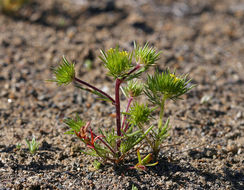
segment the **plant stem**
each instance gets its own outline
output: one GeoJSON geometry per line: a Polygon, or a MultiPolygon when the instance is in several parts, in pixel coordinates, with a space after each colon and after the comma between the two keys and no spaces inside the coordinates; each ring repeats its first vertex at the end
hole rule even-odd
{"type": "Polygon", "coordinates": [[[125,78],[127,77],[134,72],[140,68],[142,66],[140,64],[136,64],[136,66],[131,70],[127,73],[128,74],[121,79],[123,80],[127,79],[125,78]]]}
{"type": "MultiPolygon", "coordinates": [[[[117,78],[116,80],[115,89],[115,100],[116,116],[116,122],[117,132],[117,136],[121,137],[119,136],[121,136],[121,122],[120,107],[120,96],[119,92],[120,88],[120,84],[122,83],[122,80],[117,78]]],[[[120,156],[119,148],[120,146],[121,140],[119,139],[117,142],[117,146],[118,156],[120,156]]]]}
{"type": "Polygon", "coordinates": [[[120,85],[122,82],[122,80],[120,79],[116,79],[115,90],[115,99],[116,115],[116,119],[117,131],[117,135],[120,136],[121,136],[121,123],[120,108],[120,97],[119,93],[120,85]]]}
{"type": "MultiPolygon", "coordinates": [[[[145,138],[147,142],[148,142],[152,149],[154,148],[152,147],[154,147],[152,142],[151,141],[147,136],[146,134],[145,137],[145,138]]],[[[140,125],[137,126],[143,131],[143,134],[145,134],[145,132],[142,126],[140,125]]]]}
{"type": "Polygon", "coordinates": [[[97,138],[108,148],[109,148],[110,151],[115,155],[116,155],[115,151],[102,139],[99,137],[97,138]]]}
{"type": "MultiPolygon", "coordinates": [[[[160,107],[160,112],[158,124],[158,134],[160,133],[163,123],[163,118],[165,106],[165,102],[167,98],[167,97],[165,94],[162,99],[162,101],[160,107]]],[[[159,135],[157,135],[154,146],[152,147],[154,156],[155,161],[156,160],[158,156],[159,152],[159,148],[160,142],[158,138],[161,138],[157,136],[159,135]]]]}
{"type": "Polygon", "coordinates": [[[161,128],[163,123],[163,119],[165,104],[165,100],[166,102],[167,97],[164,95],[162,99],[162,101],[160,107],[160,112],[158,124],[158,128],[161,128]]]}
{"type": "MultiPolygon", "coordinates": [[[[126,109],[126,113],[129,111],[130,105],[133,99],[133,97],[130,97],[128,100],[127,108],[126,109]]],[[[123,121],[123,123],[121,129],[123,129],[127,118],[127,115],[125,115],[123,121]]]]}
{"type": "Polygon", "coordinates": [[[129,122],[128,121],[124,130],[125,133],[128,129],[129,127],[129,122]]]}
{"type": "Polygon", "coordinates": [[[103,91],[99,89],[92,85],[91,85],[88,83],[75,77],[74,80],[80,83],[89,87],[98,92],[102,94],[112,101],[113,104],[115,104],[115,100],[109,95],[103,91]]]}

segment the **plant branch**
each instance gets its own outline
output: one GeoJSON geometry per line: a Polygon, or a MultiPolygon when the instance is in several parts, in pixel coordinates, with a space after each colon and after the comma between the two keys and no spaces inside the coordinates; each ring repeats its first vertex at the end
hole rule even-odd
{"type": "MultiPolygon", "coordinates": [[[[128,100],[127,108],[126,109],[126,113],[129,111],[130,105],[133,99],[133,97],[130,97],[128,100]]],[[[123,123],[121,129],[123,129],[127,118],[127,115],[125,115],[123,121],[123,123]]]]}
{"type": "Polygon", "coordinates": [[[136,64],[136,66],[126,74],[127,75],[123,77],[122,80],[123,81],[124,80],[131,74],[140,68],[142,66],[140,64],[136,64]]]}
{"type": "Polygon", "coordinates": [[[164,95],[162,99],[162,101],[160,107],[160,112],[158,124],[158,128],[160,129],[162,127],[163,119],[165,104],[165,100],[166,102],[167,97],[164,95]]]}
{"type": "Polygon", "coordinates": [[[98,92],[102,94],[112,101],[113,104],[115,104],[115,100],[109,95],[103,91],[99,89],[92,85],[91,85],[88,83],[75,77],[74,80],[80,83],[89,87],[98,92]]]}
{"type": "Polygon", "coordinates": [[[97,138],[108,148],[109,148],[110,151],[115,155],[116,155],[115,151],[102,139],[99,137],[97,138]]]}
{"type": "MultiPolygon", "coordinates": [[[[151,141],[147,136],[146,134],[145,137],[145,138],[147,142],[148,142],[152,149],[154,148],[152,147],[154,147],[152,142],[151,141]]],[[[140,125],[137,126],[142,130],[143,134],[145,134],[145,132],[142,126],[140,125]]]]}
{"type": "Polygon", "coordinates": [[[129,125],[130,123],[128,121],[124,130],[125,133],[128,129],[129,127],[129,125]]]}

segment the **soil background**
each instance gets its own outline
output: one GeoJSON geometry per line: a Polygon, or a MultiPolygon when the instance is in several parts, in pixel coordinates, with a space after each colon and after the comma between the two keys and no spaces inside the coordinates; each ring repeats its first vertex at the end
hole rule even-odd
{"type": "Polygon", "coordinates": [[[10,15],[0,14],[0,189],[131,189],[133,185],[140,189],[244,189],[244,46],[244,1],[238,0],[132,0],[117,1],[99,0],[94,1],[82,0],[33,0],[31,3],[20,9],[18,13],[10,15]],[[189,76],[197,86],[180,101],[167,103],[165,115],[171,119],[171,133],[160,153],[159,164],[143,172],[127,169],[137,162],[135,153],[128,158],[123,167],[117,168],[109,165],[96,171],[91,166],[93,158],[84,155],[79,151],[85,147],[73,136],[63,134],[68,129],[62,122],[65,117],[74,116],[77,112],[83,119],[91,120],[93,129],[111,129],[114,125],[114,109],[112,105],[99,101],[93,96],[72,87],[59,87],[44,80],[52,78],[51,67],[58,65],[63,55],[69,60],[75,62],[78,76],[113,95],[113,80],[106,75],[106,71],[98,58],[100,49],[107,49],[118,45],[127,50],[132,50],[134,41],[141,45],[147,42],[163,52],[156,68],[162,72],[168,67],[176,70],[177,74],[189,73],[189,76]],[[41,146],[35,155],[30,155],[25,140],[30,139],[34,136],[41,146]],[[87,67],[86,60],[91,60],[92,68],[87,67]],[[15,145],[22,144],[20,149],[15,145]]]}

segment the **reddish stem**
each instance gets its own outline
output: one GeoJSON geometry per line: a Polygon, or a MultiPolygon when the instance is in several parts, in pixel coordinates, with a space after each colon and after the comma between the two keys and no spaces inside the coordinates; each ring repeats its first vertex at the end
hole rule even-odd
{"type": "Polygon", "coordinates": [[[115,90],[115,99],[116,115],[116,119],[117,131],[117,135],[120,136],[121,136],[121,123],[120,108],[120,100],[119,91],[120,85],[122,82],[122,80],[120,79],[116,79],[115,90]]]}
{"type": "Polygon", "coordinates": [[[133,69],[128,72],[126,76],[123,77],[122,80],[125,80],[126,78],[127,77],[134,72],[140,68],[142,66],[139,64],[137,64],[133,69]]]}
{"type": "Polygon", "coordinates": [[[110,151],[115,155],[116,155],[115,151],[104,141],[100,138],[103,136],[97,136],[95,133],[94,134],[90,128],[91,137],[91,141],[94,141],[92,142],[91,143],[91,144],[94,148],[95,150],[94,142],[95,144],[96,139],[100,140],[107,148],[109,148],[110,151]]]}
{"type": "MultiPolygon", "coordinates": [[[[120,136],[121,136],[121,123],[120,106],[120,102],[119,91],[120,85],[126,78],[127,77],[134,72],[140,68],[142,66],[139,64],[137,64],[132,70],[128,72],[126,76],[121,79],[117,78],[116,80],[115,89],[115,99],[116,115],[116,119],[117,131],[117,135],[120,136]]],[[[120,146],[120,141],[118,141],[117,144],[117,148],[121,147],[120,146]]]]}
{"type": "Polygon", "coordinates": [[[128,121],[124,130],[125,133],[128,129],[129,127],[129,122],[128,121]]]}
{"type": "Polygon", "coordinates": [[[75,77],[74,80],[80,83],[89,87],[98,92],[102,94],[111,100],[114,105],[115,101],[110,95],[109,95],[103,91],[99,89],[92,85],[91,85],[88,83],[75,77]]]}
{"type": "Polygon", "coordinates": [[[110,151],[115,155],[116,155],[115,151],[103,140],[99,137],[97,138],[108,148],[109,148],[110,151]]]}
{"type": "MultiPolygon", "coordinates": [[[[126,113],[129,111],[130,105],[133,99],[133,97],[130,97],[128,100],[127,108],[126,109],[126,113]]],[[[125,115],[123,121],[122,127],[121,127],[123,130],[127,117],[127,115],[125,115]]]]}

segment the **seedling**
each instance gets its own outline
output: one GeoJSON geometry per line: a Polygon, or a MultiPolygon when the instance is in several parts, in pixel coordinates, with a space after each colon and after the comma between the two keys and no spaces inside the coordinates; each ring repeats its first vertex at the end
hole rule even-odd
{"type": "Polygon", "coordinates": [[[36,152],[39,148],[39,143],[36,142],[35,137],[34,138],[33,136],[32,141],[30,141],[26,139],[26,142],[28,146],[29,151],[31,154],[35,154],[36,152]]]}
{"type": "Polygon", "coordinates": [[[101,162],[100,162],[96,160],[95,159],[92,163],[93,166],[95,170],[97,170],[101,169],[102,165],[101,162]]]}
{"type": "Polygon", "coordinates": [[[88,59],[87,58],[84,62],[84,66],[88,69],[86,70],[91,70],[93,66],[92,64],[92,60],[88,59]]]}
{"type": "Polygon", "coordinates": [[[139,189],[135,186],[134,185],[133,183],[132,188],[131,190],[137,190],[139,189]]]}
{"type": "Polygon", "coordinates": [[[149,166],[154,166],[158,164],[158,162],[153,163],[149,163],[153,160],[153,155],[150,153],[145,157],[142,159],[141,158],[140,152],[138,148],[137,153],[138,158],[138,162],[135,166],[131,167],[131,169],[135,169],[143,171],[147,169],[145,168],[149,166]]]}
{"type": "Polygon", "coordinates": [[[106,101],[115,107],[116,113],[116,127],[112,128],[108,131],[103,131],[99,129],[100,134],[96,134],[93,129],[90,121],[85,121],[77,115],[75,118],[68,118],[63,122],[71,128],[66,134],[74,134],[85,144],[88,150],[83,153],[102,158],[105,161],[109,161],[117,164],[122,162],[127,154],[138,144],[146,141],[151,148],[152,152],[145,158],[141,160],[139,150],[137,153],[139,162],[136,168],[148,166],[152,158],[156,161],[162,143],[168,135],[169,128],[169,118],[164,123],[163,118],[166,100],[170,99],[175,100],[179,99],[181,95],[187,92],[193,87],[187,79],[187,75],[177,76],[168,69],[161,73],[157,72],[153,75],[148,75],[146,82],[140,80],[141,75],[158,62],[160,53],[146,44],[143,48],[134,44],[134,49],[131,53],[120,49],[118,47],[101,52],[100,58],[108,70],[108,75],[114,78],[115,82],[114,92],[115,96],[113,97],[106,92],[76,77],[75,65],[63,57],[63,63],[53,70],[54,74],[54,79],[50,81],[56,82],[59,85],[67,85],[72,83],[80,89],[97,95],[102,101],[106,101]],[[127,97],[127,105],[125,110],[121,110],[120,91],[127,97]],[[156,118],[152,116],[155,111],[159,109],[158,126],[151,125],[156,118]],[[139,103],[137,96],[146,95],[149,101],[146,103],[139,103]]]}
{"type": "Polygon", "coordinates": [[[16,149],[19,150],[20,150],[22,145],[20,144],[22,143],[17,143],[16,145],[16,149]]]}

